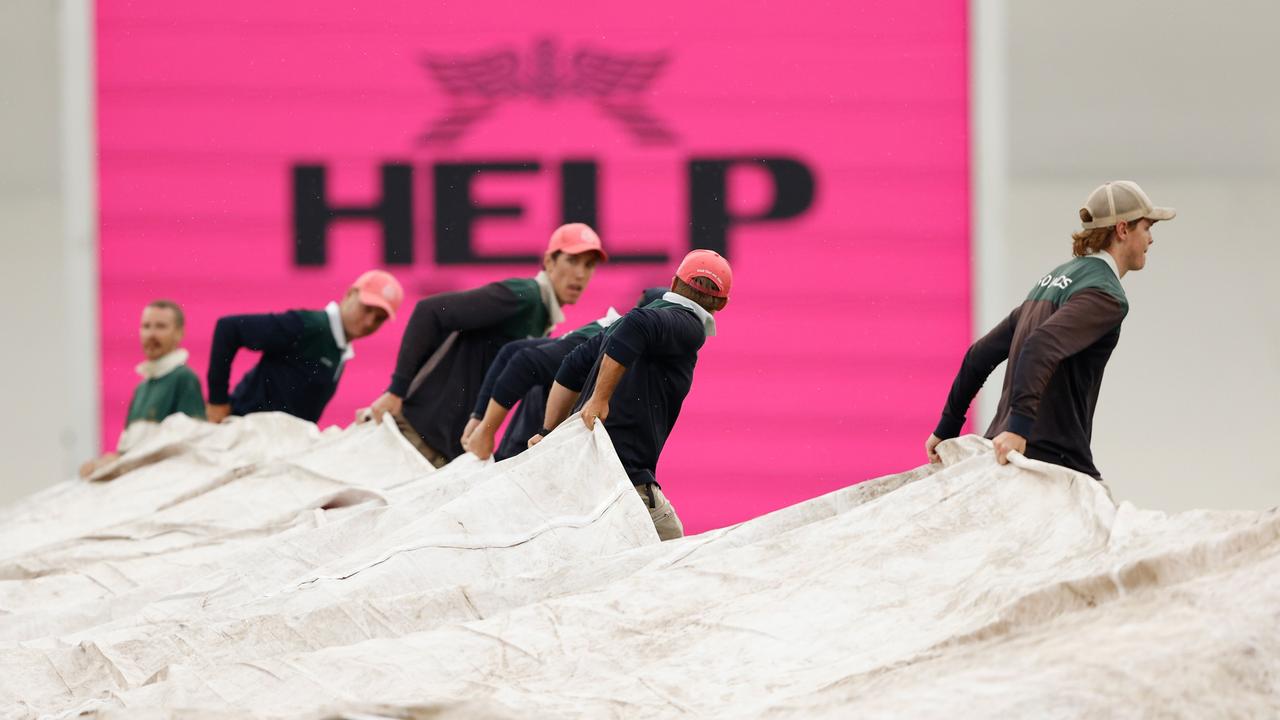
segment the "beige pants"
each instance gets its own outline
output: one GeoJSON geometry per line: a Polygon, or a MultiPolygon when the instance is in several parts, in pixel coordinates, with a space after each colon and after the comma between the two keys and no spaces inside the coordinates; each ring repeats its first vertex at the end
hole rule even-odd
{"type": "Polygon", "coordinates": [[[651,484],[634,486],[637,492],[645,503],[659,537],[663,541],[683,537],[683,526],[674,509],[657,485],[651,484]]]}
{"type": "Polygon", "coordinates": [[[403,417],[396,415],[394,418],[398,428],[402,434],[428,461],[436,469],[444,467],[448,461],[444,456],[426,443],[419,434],[403,417]]]}

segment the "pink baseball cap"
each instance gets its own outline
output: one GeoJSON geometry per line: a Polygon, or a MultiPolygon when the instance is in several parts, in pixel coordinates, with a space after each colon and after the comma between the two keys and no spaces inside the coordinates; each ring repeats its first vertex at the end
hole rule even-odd
{"type": "Polygon", "coordinates": [[[716,290],[697,289],[711,296],[728,299],[732,283],[732,272],[727,260],[716,252],[704,249],[695,249],[686,255],[677,268],[676,275],[680,280],[690,284],[693,279],[699,277],[706,278],[716,286],[716,290]]]}
{"type": "Polygon", "coordinates": [[[570,223],[558,227],[551,236],[546,253],[550,254],[557,251],[572,255],[587,252],[596,252],[600,254],[602,261],[608,261],[608,256],[603,249],[600,237],[590,226],[582,223],[570,223]]]}
{"type": "Polygon", "coordinates": [[[366,305],[380,308],[388,312],[388,319],[393,319],[404,298],[402,286],[391,274],[381,270],[369,270],[356,279],[352,286],[357,289],[360,302],[366,305]]]}

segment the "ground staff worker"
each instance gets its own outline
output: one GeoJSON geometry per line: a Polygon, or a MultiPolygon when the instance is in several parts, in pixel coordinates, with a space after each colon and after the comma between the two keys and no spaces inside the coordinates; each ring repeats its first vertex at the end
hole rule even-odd
{"type": "Polygon", "coordinates": [[[371,335],[396,314],[404,296],[400,283],[385,271],[373,270],[362,274],[350,287],[340,303],[331,301],[323,310],[293,310],[281,313],[228,316],[219,319],[215,326],[207,375],[210,400],[206,410],[210,422],[220,422],[230,414],[243,415],[255,412],[280,411],[316,423],[335,392],[346,364],[354,357],[353,341],[371,335]],[[233,359],[241,347],[262,352],[262,356],[231,393],[227,392],[233,359]]]}
{"type": "Polygon", "coordinates": [[[487,370],[504,344],[518,339],[544,337],[565,318],[560,306],[575,303],[589,284],[598,263],[607,260],[598,234],[582,223],[563,225],[552,234],[543,258],[543,269],[535,278],[515,278],[493,283],[472,290],[435,294],[418,302],[407,325],[388,389],[370,406],[368,416],[380,421],[384,413],[391,413],[407,439],[434,465],[440,467],[463,453],[461,438],[487,370]]]}
{"type": "Polygon", "coordinates": [[[529,440],[532,446],[576,409],[589,429],[599,420],[604,422],[621,463],[635,488],[645,502],[660,538],[666,540],[683,536],[683,525],[657,483],[656,468],[662,448],[673,428],[692,383],[697,354],[708,336],[715,335],[715,316],[728,302],[732,281],[731,268],[725,259],[711,250],[694,250],[681,261],[668,291],[659,300],[628,312],[622,319],[569,354],[560,367],[548,399],[543,431],[529,440]]]}
{"type": "Polygon", "coordinates": [[[1011,451],[1076,470],[1101,480],[1090,449],[1092,423],[1105,367],[1118,342],[1121,324],[1128,311],[1128,302],[1120,280],[1125,274],[1145,268],[1147,251],[1153,242],[1151,225],[1175,217],[1175,209],[1156,207],[1136,183],[1116,180],[1095,188],[1079,212],[1084,228],[1073,235],[1073,258],[1036,281],[1026,300],[985,336],[970,346],[953,384],[936,431],[925,441],[928,459],[937,462],[936,445],[959,434],[971,401],[996,366],[1008,359],[1003,390],[996,415],[985,435],[993,440],[998,463],[1005,464],[1011,451]]]}
{"type": "MultiPolygon", "coordinates": [[[[487,374],[470,421],[464,433],[463,446],[483,460],[491,456],[500,461],[518,454],[527,448],[528,440],[541,429],[545,414],[546,400],[559,367],[569,353],[601,332],[620,317],[612,307],[605,316],[588,324],[557,340],[542,339],[513,342],[504,347],[487,374]],[[519,402],[519,409],[504,433],[501,445],[494,449],[494,435],[511,410],[519,402]]],[[[636,307],[642,307],[661,297],[667,288],[650,288],[642,293],[636,307]]]]}
{"type": "Polygon", "coordinates": [[[180,306],[170,300],[155,300],[144,307],[141,318],[139,336],[145,360],[134,368],[142,380],[135,388],[130,403],[125,424],[126,430],[119,440],[116,452],[110,452],[84,463],[79,470],[81,477],[86,477],[115,460],[131,446],[129,427],[138,422],[160,422],[172,414],[181,413],[199,419],[205,419],[205,405],[199,379],[187,365],[188,351],[179,347],[184,335],[185,319],[180,306]]]}

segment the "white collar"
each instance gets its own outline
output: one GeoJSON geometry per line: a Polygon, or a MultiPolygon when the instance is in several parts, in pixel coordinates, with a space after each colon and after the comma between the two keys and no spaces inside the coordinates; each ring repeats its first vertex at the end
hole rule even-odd
{"type": "Polygon", "coordinates": [[[154,379],[162,377],[184,365],[189,357],[187,349],[178,348],[163,356],[152,361],[144,361],[135,367],[136,372],[145,379],[154,379]]]}
{"type": "Polygon", "coordinates": [[[680,305],[691,310],[701,321],[703,325],[705,334],[708,337],[716,335],[716,322],[711,313],[693,301],[685,297],[674,292],[668,291],[662,297],[663,300],[680,305]]]}
{"type": "Polygon", "coordinates": [[[344,362],[348,361],[355,356],[353,347],[347,340],[342,322],[340,311],[340,307],[337,302],[331,301],[325,308],[329,321],[331,331],[338,347],[344,351],[340,361],[344,362]]]}
{"type": "Polygon", "coordinates": [[[1121,277],[1118,268],[1118,266],[1113,256],[1105,250],[1102,250],[1086,256],[1102,260],[1109,266],[1118,279],[1121,277]]]}
{"type": "Polygon", "coordinates": [[[607,328],[622,317],[614,307],[610,306],[604,316],[594,321],[603,328],[607,328]]]}
{"type": "Polygon", "coordinates": [[[547,334],[557,325],[565,321],[565,317],[546,270],[539,272],[534,279],[538,284],[543,302],[548,311],[549,325],[547,329],[547,334]]]}

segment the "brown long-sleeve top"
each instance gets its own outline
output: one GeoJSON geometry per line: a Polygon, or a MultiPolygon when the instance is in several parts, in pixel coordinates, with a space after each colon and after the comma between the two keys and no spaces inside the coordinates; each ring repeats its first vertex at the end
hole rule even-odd
{"type": "Polygon", "coordinates": [[[1028,438],[1026,456],[1061,465],[1101,479],[1090,450],[1092,423],[1105,367],[1118,342],[1121,324],[1128,311],[1128,303],[1114,266],[1101,256],[1076,257],[1038,280],[1025,301],[986,335],[971,346],[954,381],[935,434],[942,439],[958,436],[971,401],[993,370],[1003,361],[1009,360],[997,413],[985,435],[990,439],[1007,430],[1028,438]]]}

